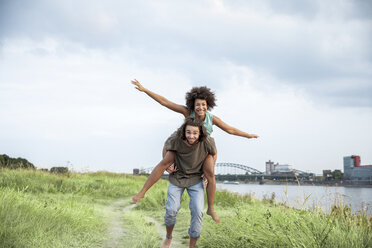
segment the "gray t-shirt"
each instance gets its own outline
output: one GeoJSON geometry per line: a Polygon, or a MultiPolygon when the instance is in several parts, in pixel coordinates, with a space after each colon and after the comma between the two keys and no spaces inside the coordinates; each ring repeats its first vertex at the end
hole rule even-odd
{"type": "Polygon", "coordinates": [[[166,151],[175,151],[175,159],[174,163],[179,170],[169,175],[169,181],[173,184],[180,187],[187,187],[192,186],[202,181],[201,174],[202,176],[202,166],[204,161],[208,154],[215,155],[216,153],[216,149],[214,139],[208,136],[204,141],[195,144],[189,147],[182,139],[178,137],[176,131],[167,139],[166,144],[166,151]]]}

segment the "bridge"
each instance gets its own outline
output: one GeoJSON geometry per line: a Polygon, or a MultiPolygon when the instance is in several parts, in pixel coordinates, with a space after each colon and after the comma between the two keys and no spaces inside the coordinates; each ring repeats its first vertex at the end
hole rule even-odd
{"type": "MultiPolygon", "coordinates": [[[[237,181],[260,181],[264,179],[275,180],[287,180],[308,179],[312,176],[312,173],[306,172],[299,170],[293,169],[292,172],[281,174],[266,175],[265,173],[247,165],[240,164],[234,163],[222,162],[215,164],[215,174],[216,180],[222,181],[227,180],[232,181],[236,180],[237,181]]],[[[140,170],[140,174],[150,174],[154,167],[150,167],[148,168],[140,170]]],[[[165,178],[169,175],[166,173],[162,176],[165,178]]]]}
{"type": "Polygon", "coordinates": [[[233,163],[227,163],[224,162],[220,163],[216,163],[215,166],[215,175],[220,175],[229,174],[238,175],[242,174],[249,175],[260,175],[264,174],[264,173],[252,167],[245,165],[233,163]]]}
{"type": "MultiPolygon", "coordinates": [[[[216,163],[215,166],[215,175],[263,175],[264,173],[252,167],[245,165],[233,163],[227,163],[224,162],[220,163],[216,163]]],[[[154,167],[150,167],[148,168],[142,169],[141,168],[140,173],[146,174],[150,174],[154,167]]]]}

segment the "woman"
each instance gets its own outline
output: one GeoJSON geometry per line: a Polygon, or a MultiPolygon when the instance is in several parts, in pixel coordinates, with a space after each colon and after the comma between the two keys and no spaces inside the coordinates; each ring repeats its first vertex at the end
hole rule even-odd
{"type": "MultiPolygon", "coordinates": [[[[140,91],[145,93],[159,103],[169,109],[181,114],[186,118],[193,117],[202,121],[209,135],[213,132],[213,125],[215,125],[227,133],[247,138],[258,138],[258,136],[254,134],[249,134],[231,126],[222,121],[220,118],[211,114],[208,110],[212,109],[216,106],[214,93],[207,87],[193,87],[190,91],[186,93],[186,106],[177,104],[170,101],[164,97],[157,94],[143,87],[140,82],[135,79],[130,82],[136,86],[135,88],[140,91]]],[[[216,188],[216,184],[214,174],[214,165],[217,159],[217,155],[208,155],[203,164],[203,169],[204,177],[207,179],[208,183],[206,188],[208,205],[207,214],[211,216],[213,220],[219,223],[220,219],[214,211],[214,201],[216,188]]],[[[171,172],[177,169],[172,166],[166,171],[171,172]]],[[[163,148],[163,157],[165,153],[165,148],[163,148]]]]}

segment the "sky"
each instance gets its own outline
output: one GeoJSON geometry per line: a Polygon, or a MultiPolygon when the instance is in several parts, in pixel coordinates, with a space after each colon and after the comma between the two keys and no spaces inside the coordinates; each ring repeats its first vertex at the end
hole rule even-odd
{"type": "Polygon", "coordinates": [[[218,150],[217,162],[226,162],[242,164],[264,171],[267,160],[290,165],[296,169],[321,174],[323,169],[343,169],[343,156],[360,155],[362,164],[372,164],[372,2],[367,0],[322,0],[286,1],[264,0],[234,1],[213,0],[191,1],[158,1],[34,0],[0,0],[0,154],[26,158],[38,168],[50,168],[54,166],[67,166],[72,170],[82,172],[100,170],[131,173],[133,169],[153,167],[161,160],[161,152],[165,139],[183,123],[183,116],[163,107],[143,93],[136,90],[130,81],[135,78],[147,88],[178,104],[185,104],[185,93],[195,86],[208,86],[216,95],[217,105],[211,112],[228,124],[246,132],[260,135],[259,139],[248,139],[227,134],[215,126],[213,134],[218,150]]]}

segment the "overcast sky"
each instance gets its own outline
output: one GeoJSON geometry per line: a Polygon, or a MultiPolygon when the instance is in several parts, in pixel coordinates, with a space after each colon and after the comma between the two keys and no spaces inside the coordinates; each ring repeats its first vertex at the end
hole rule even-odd
{"type": "Polygon", "coordinates": [[[264,172],[267,160],[291,165],[296,169],[318,173],[325,169],[343,169],[343,156],[359,154],[363,165],[372,163],[372,1],[365,0],[253,1],[166,1],[94,1],[0,0],[0,154],[26,158],[40,169],[55,166],[67,166],[77,171],[95,171],[132,172],[133,168],[145,168],[154,166],[160,161],[163,142],[183,121],[183,116],[166,109],[133,87],[129,81],[136,78],[147,88],[179,104],[184,104],[185,93],[194,86],[208,86],[216,93],[218,106],[211,112],[227,123],[246,132],[258,134],[261,138],[254,140],[230,135],[214,127],[213,135],[218,149],[218,162],[229,162],[247,165],[264,172]]]}

